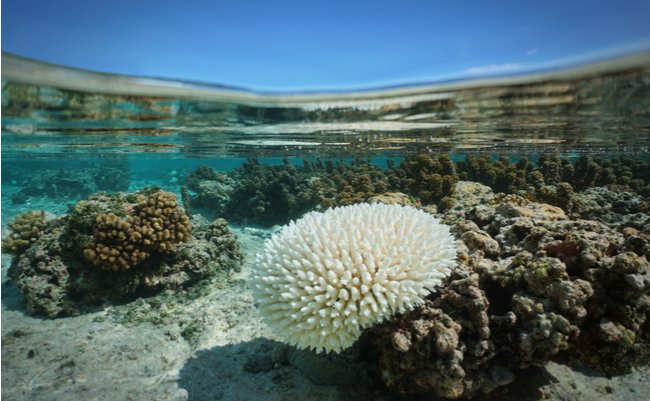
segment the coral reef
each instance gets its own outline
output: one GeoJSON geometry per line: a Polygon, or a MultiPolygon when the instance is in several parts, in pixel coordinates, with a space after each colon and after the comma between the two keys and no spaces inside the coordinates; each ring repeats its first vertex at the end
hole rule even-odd
{"type": "Polygon", "coordinates": [[[338,352],[351,346],[357,339],[363,329],[415,306],[448,274],[455,264],[456,249],[448,228],[426,213],[411,207],[379,204],[359,204],[329,209],[323,213],[312,212],[287,226],[268,240],[256,257],[256,269],[253,276],[253,295],[265,321],[288,343],[301,349],[308,348],[318,351],[338,352]]]}
{"type": "Polygon", "coordinates": [[[367,350],[368,364],[380,366],[379,377],[390,390],[405,393],[426,393],[447,398],[472,397],[512,382],[521,370],[529,366],[540,366],[550,360],[585,364],[591,368],[609,374],[623,371],[636,364],[650,361],[650,264],[646,258],[648,237],[630,227],[624,235],[596,221],[571,219],[559,208],[529,201],[516,195],[499,195],[462,213],[455,209],[443,220],[456,221],[452,229],[458,244],[460,268],[451,275],[441,289],[412,311],[367,330],[361,339],[367,350]]]}
{"type": "Polygon", "coordinates": [[[233,190],[233,180],[225,174],[219,173],[207,166],[200,166],[186,177],[187,187],[196,194],[189,203],[184,200],[184,204],[191,204],[197,207],[205,207],[215,211],[219,215],[223,214],[229,202],[231,194],[233,190]]]}
{"type": "Polygon", "coordinates": [[[615,159],[598,159],[583,155],[575,160],[555,155],[542,155],[534,162],[525,157],[515,160],[505,157],[494,159],[484,155],[467,157],[454,163],[449,157],[422,154],[407,157],[396,166],[392,159],[387,160],[388,170],[382,170],[370,160],[356,159],[349,162],[341,160],[303,160],[303,166],[294,166],[287,160],[280,166],[265,165],[256,159],[251,159],[238,169],[228,174],[220,174],[204,165],[188,176],[188,186],[196,194],[192,201],[194,205],[207,207],[234,221],[264,225],[283,224],[311,210],[364,202],[389,191],[400,192],[412,197],[433,210],[444,212],[457,207],[456,202],[464,200],[453,195],[458,180],[476,182],[489,186],[493,191],[520,195],[528,199],[550,204],[570,211],[577,205],[576,213],[580,213],[580,202],[585,203],[577,195],[594,186],[608,186],[609,190],[633,193],[645,199],[640,206],[643,210],[649,209],[650,186],[646,184],[650,164],[646,161],[621,158],[615,159]]]}
{"type": "Polygon", "coordinates": [[[578,193],[572,194],[565,208],[570,216],[575,217],[592,219],[600,221],[613,228],[632,227],[645,232],[650,232],[650,218],[648,205],[648,198],[629,191],[624,191],[619,188],[594,187],[578,193]]]}
{"type": "Polygon", "coordinates": [[[236,235],[228,228],[228,224],[226,220],[222,218],[218,218],[209,223],[196,215],[193,222],[199,222],[200,230],[194,230],[192,241],[179,244],[174,249],[176,259],[184,265],[183,270],[200,272],[207,268],[214,271],[218,270],[224,272],[232,272],[240,270],[243,258],[236,235]]]}
{"type": "Polygon", "coordinates": [[[504,156],[494,160],[486,156],[469,156],[457,162],[456,167],[460,180],[476,181],[489,186],[496,192],[500,192],[522,194],[528,192],[531,198],[561,206],[574,191],[581,191],[596,186],[614,186],[643,195],[647,195],[649,178],[647,172],[650,165],[649,161],[622,157],[609,159],[603,159],[582,155],[573,162],[568,158],[555,155],[542,155],[534,164],[525,157],[514,163],[504,156]]]}
{"type": "Polygon", "coordinates": [[[26,177],[21,183],[21,190],[11,196],[11,200],[13,204],[19,204],[26,203],[30,197],[39,197],[44,196],[55,199],[62,198],[73,198],[78,196],[83,197],[97,191],[98,189],[88,170],[78,171],[62,170],[55,171],[39,171],[26,177]]]}
{"type": "Polygon", "coordinates": [[[45,211],[28,211],[17,216],[14,221],[9,224],[10,232],[6,237],[2,239],[2,251],[17,256],[23,252],[39,237],[45,228],[46,224],[46,215],[45,211]]]}
{"type": "Polygon", "coordinates": [[[514,193],[519,189],[523,189],[527,187],[526,180],[526,173],[532,170],[529,162],[525,157],[515,164],[511,163],[509,159],[505,157],[501,157],[494,161],[486,156],[478,156],[474,157],[470,155],[464,160],[457,161],[456,167],[459,179],[466,181],[474,181],[479,182],[490,187],[496,192],[501,192],[514,193]]]}
{"type": "Polygon", "coordinates": [[[194,191],[197,192],[199,185],[202,181],[219,181],[223,182],[226,175],[217,173],[214,169],[204,165],[199,166],[186,177],[186,182],[189,188],[194,191]]]}
{"type": "MultiPolygon", "coordinates": [[[[344,206],[367,201],[371,197],[383,194],[387,191],[388,185],[383,171],[368,160],[356,159],[349,164],[342,161],[335,163],[327,161],[324,166],[325,171],[315,177],[312,188],[319,194],[319,207],[324,208],[336,206],[344,206]]],[[[308,164],[305,169],[312,172],[317,164],[308,164]]],[[[319,165],[322,171],[323,166],[319,165]]]]}
{"type": "Polygon", "coordinates": [[[128,269],[141,263],[153,253],[163,253],[171,250],[174,244],[188,240],[190,236],[190,229],[189,218],[179,206],[175,194],[159,191],[152,194],[139,196],[136,204],[124,218],[118,217],[115,213],[97,214],[93,235],[93,241],[84,251],[85,258],[95,265],[105,269],[119,270],[128,269]]]}
{"type": "Polygon", "coordinates": [[[396,169],[390,162],[388,175],[389,187],[416,197],[424,204],[436,203],[446,197],[452,194],[458,178],[454,164],[448,156],[441,156],[435,159],[428,155],[423,154],[405,158],[396,169]]]}
{"type": "Polygon", "coordinates": [[[13,259],[9,271],[9,276],[15,281],[17,286],[23,294],[26,302],[27,311],[32,314],[44,313],[50,316],[55,316],[61,314],[75,314],[75,309],[72,301],[68,299],[67,289],[71,283],[69,268],[64,252],[58,240],[62,233],[63,228],[60,220],[53,220],[34,242],[22,253],[13,259]]]}
{"type": "Polygon", "coordinates": [[[53,199],[66,198],[76,198],[83,197],[98,191],[119,191],[128,189],[130,181],[129,168],[125,160],[105,158],[97,165],[90,164],[67,169],[27,171],[25,176],[20,175],[11,177],[21,183],[21,190],[12,195],[11,199],[12,203],[17,204],[25,203],[31,197],[40,197],[45,196],[53,199]]]}
{"type": "MultiPolygon", "coordinates": [[[[495,355],[490,339],[491,332],[489,327],[488,310],[489,304],[484,293],[478,288],[478,274],[473,274],[465,278],[454,272],[448,286],[444,286],[434,301],[429,299],[413,311],[371,330],[367,336],[379,351],[378,364],[384,384],[393,391],[403,393],[428,393],[447,398],[457,398],[471,395],[487,385],[493,386],[491,367],[484,363],[495,355]]],[[[499,383],[506,384],[514,379],[513,375],[497,365],[492,368],[498,375],[499,383]]]]}
{"type": "Polygon", "coordinates": [[[104,155],[99,157],[101,161],[97,171],[92,171],[92,176],[98,190],[105,191],[123,191],[128,189],[130,182],[130,172],[129,165],[126,159],[121,156],[109,157],[104,155]]]}
{"type": "Polygon", "coordinates": [[[242,258],[236,238],[228,228],[225,220],[219,219],[211,223],[197,217],[191,222],[193,235],[189,232],[190,222],[173,195],[155,187],[128,194],[95,194],[74,206],[70,214],[48,221],[38,237],[20,254],[12,259],[9,274],[23,294],[29,314],[44,314],[51,317],[76,314],[103,303],[127,301],[136,297],[149,295],[167,289],[182,289],[218,272],[229,272],[237,270],[241,264],[242,258]],[[113,249],[133,255],[139,249],[138,256],[114,255],[113,249]],[[101,253],[105,247],[109,247],[109,252],[101,253]],[[141,253],[147,253],[149,257],[141,258],[141,253]],[[88,257],[100,266],[93,266],[88,257]],[[125,259],[126,266],[118,257],[125,259]]]}
{"type": "Polygon", "coordinates": [[[226,217],[230,219],[268,226],[287,223],[289,220],[297,218],[317,205],[319,201],[317,193],[312,189],[311,184],[307,177],[303,174],[286,159],[281,166],[273,166],[261,164],[257,159],[250,159],[232,174],[235,183],[226,208],[226,217]]]}

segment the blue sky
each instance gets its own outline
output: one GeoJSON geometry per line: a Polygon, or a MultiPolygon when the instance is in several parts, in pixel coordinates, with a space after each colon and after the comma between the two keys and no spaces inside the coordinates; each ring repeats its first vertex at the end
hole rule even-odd
{"type": "Polygon", "coordinates": [[[324,90],[361,88],[517,72],[587,60],[609,52],[650,46],[650,1],[553,0],[549,1],[383,1],[309,1],[226,1],[50,0],[2,0],[2,50],[48,62],[106,72],[184,79],[239,86],[259,90],[324,90]]]}

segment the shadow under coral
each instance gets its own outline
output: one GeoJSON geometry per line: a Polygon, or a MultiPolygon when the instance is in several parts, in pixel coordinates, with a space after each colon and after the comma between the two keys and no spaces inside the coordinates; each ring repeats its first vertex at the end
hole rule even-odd
{"type": "Polygon", "coordinates": [[[295,399],[300,399],[300,394],[295,388],[305,385],[305,381],[290,372],[293,368],[285,366],[277,367],[273,364],[272,354],[274,347],[279,343],[267,339],[259,338],[251,341],[216,347],[210,349],[198,351],[192,358],[188,359],[185,365],[180,371],[178,385],[187,391],[189,401],[228,399],[274,399],[273,394],[294,394],[295,399]]]}
{"type": "MultiPolygon", "coordinates": [[[[278,362],[279,354],[288,347],[273,340],[258,338],[254,340],[199,351],[187,361],[180,371],[178,385],[188,393],[187,401],[220,400],[285,400],[289,399],[314,400],[391,400],[395,401],[410,400],[440,400],[444,399],[423,394],[415,395],[390,394],[386,388],[376,381],[368,378],[367,374],[373,370],[366,366],[358,365],[354,373],[355,381],[337,385],[327,384],[316,384],[319,380],[335,378],[348,377],[351,373],[340,372],[347,367],[342,365],[328,372],[318,370],[324,365],[312,362],[305,363],[305,359],[292,359],[293,363],[282,364],[278,362]]],[[[526,370],[512,383],[489,394],[477,395],[474,400],[485,401],[495,399],[532,401],[541,399],[543,393],[540,388],[558,381],[543,368],[531,368],[526,370]]],[[[300,354],[304,352],[289,348],[289,352],[300,354]]]]}

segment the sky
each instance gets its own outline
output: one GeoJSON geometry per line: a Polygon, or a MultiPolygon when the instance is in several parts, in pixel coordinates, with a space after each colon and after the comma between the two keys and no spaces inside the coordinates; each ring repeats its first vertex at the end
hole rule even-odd
{"type": "Polygon", "coordinates": [[[206,1],[70,0],[2,0],[1,40],[3,51],[52,63],[104,72],[208,82],[265,91],[338,90],[368,88],[521,72],[587,61],[620,52],[650,48],[650,1],[551,0],[547,1],[434,1],[404,1],[304,0],[295,1],[219,0],[206,1]]]}

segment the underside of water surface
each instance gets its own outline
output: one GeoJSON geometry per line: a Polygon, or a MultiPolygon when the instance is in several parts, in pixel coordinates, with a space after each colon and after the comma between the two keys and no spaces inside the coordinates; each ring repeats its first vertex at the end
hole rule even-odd
{"type": "Polygon", "coordinates": [[[110,153],[167,153],[166,157],[193,158],[314,156],[327,157],[401,155],[425,152],[434,153],[449,152],[459,154],[470,152],[506,155],[558,152],[562,154],[647,153],[650,103],[648,85],[650,70],[644,55],[561,71],[549,71],[521,77],[506,77],[350,93],[302,94],[264,94],[165,81],[138,79],[50,67],[4,54],[2,103],[3,151],[5,158],[44,157],[55,155],[110,153]]]}

